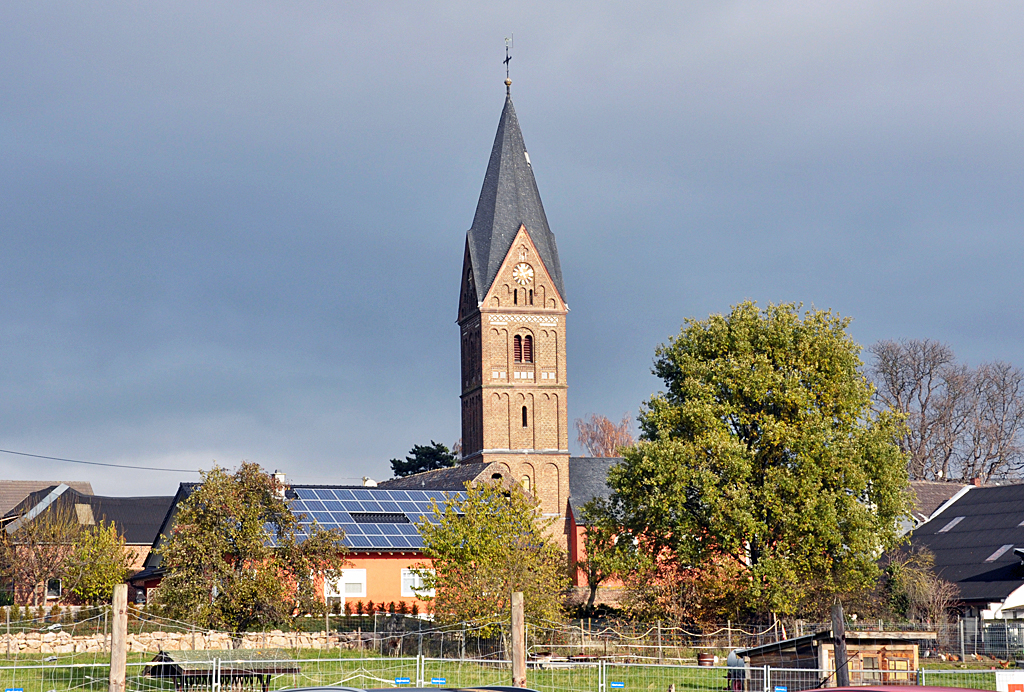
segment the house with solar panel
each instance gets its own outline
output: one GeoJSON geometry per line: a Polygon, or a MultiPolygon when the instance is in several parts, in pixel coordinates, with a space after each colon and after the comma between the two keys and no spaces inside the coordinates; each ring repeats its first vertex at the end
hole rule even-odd
{"type": "MultiPolygon", "coordinates": [[[[432,517],[432,502],[443,506],[446,499],[459,493],[431,490],[398,490],[376,487],[332,485],[286,485],[285,475],[277,472],[276,477],[285,487],[285,496],[292,510],[305,523],[315,523],[326,529],[344,530],[348,564],[337,583],[324,584],[324,598],[328,603],[381,602],[406,602],[409,606],[417,604],[421,612],[425,610],[421,580],[413,568],[428,563],[422,552],[422,542],[415,524],[425,517],[432,517]]],[[[182,483],[164,519],[143,569],[130,578],[130,583],[145,597],[158,586],[164,575],[160,549],[172,530],[179,506],[200,486],[196,483],[182,483]]]]}

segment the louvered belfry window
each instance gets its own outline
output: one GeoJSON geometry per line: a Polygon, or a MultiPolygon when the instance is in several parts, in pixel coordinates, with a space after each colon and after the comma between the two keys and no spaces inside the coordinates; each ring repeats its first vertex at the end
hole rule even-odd
{"type": "Polygon", "coordinates": [[[522,354],[523,358],[523,362],[529,363],[533,363],[533,343],[532,336],[527,335],[523,339],[522,354]]]}
{"type": "Polygon", "coordinates": [[[523,362],[523,341],[521,336],[517,335],[514,338],[514,361],[518,363],[523,362]]]}

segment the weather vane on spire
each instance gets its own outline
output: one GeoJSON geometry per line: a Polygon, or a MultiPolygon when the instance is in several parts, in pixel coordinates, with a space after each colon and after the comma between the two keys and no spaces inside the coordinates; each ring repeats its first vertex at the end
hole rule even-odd
{"type": "Polygon", "coordinates": [[[507,90],[507,93],[510,92],[511,80],[509,74],[509,64],[512,58],[510,50],[513,48],[514,34],[505,38],[506,57],[504,61],[503,61],[506,67],[506,78],[505,82],[507,90]]]}

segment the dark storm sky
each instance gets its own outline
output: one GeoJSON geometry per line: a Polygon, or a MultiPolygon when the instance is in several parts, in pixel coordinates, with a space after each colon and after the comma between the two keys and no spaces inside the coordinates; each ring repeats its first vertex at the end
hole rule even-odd
{"type": "MultiPolygon", "coordinates": [[[[865,346],[880,338],[929,337],[949,342],[971,364],[999,358],[1024,365],[1021,264],[1024,241],[1024,10],[1018,2],[683,2],[679,3],[88,3],[4,2],[0,17],[0,448],[94,461],[196,469],[250,459],[305,483],[389,477],[388,459],[432,438],[450,444],[459,436],[457,299],[462,253],[504,97],[503,38],[514,31],[513,96],[562,261],[568,301],[570,416],[633,414],[660,384],[649,373],[654,348],[689,318],[725,311],[738,300],[798,301],[853,317],[852,334],[865,346]]],[[[192,475],[85,467],[0,454],[0,478],[89,479],[101,494],[169,494],[192,475]]]]}

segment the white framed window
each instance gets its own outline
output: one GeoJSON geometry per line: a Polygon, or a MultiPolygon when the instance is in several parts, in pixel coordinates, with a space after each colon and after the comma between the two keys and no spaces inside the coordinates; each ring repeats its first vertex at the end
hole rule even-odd
{"type": "Polygon", "coordinates": [[[325,580],[324,586],[325,598],[340,598],[345,599],[366,597],[366,569],[343,569],[339,578],[334,581],[325,580]]]}
{"type": "Polygon", "coordinates": [[[424,589],[423,580],[417,570],[409,569],[401,569],[401,597],[414,598],[434,597],[434,589],[424,589]]]}

